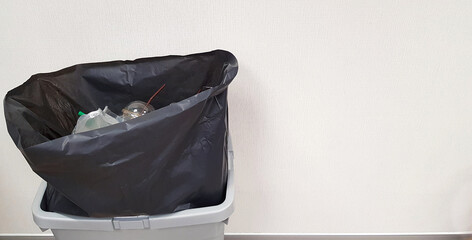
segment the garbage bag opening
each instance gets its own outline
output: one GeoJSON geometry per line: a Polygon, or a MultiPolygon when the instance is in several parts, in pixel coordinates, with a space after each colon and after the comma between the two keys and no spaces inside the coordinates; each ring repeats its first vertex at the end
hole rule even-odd
{"type": "MultiPolygon", "coordinates": [[[[80,111],[89,112],[108,106],[113,113],[121,112],[122,108],[134,100],[147,101],[162,84],[166,84],[166,89],[160,93],[158,98],[153,100],[152,105],[157,109],[182,100],[213,87],[228,85],[232,79],[225,79],[224,71],[229,69],[225,65],[231,63],[231,58],[236,59],[230,53],[220,50],[209,53],[184,56],[174,56],[138,59],[134,61],[117,61],[101,63],[80,64],[51,73],[36,74],[21,86],[10,91],[4,100],[25,107],[28,111],[23,114],[29,126],[47,139],[50,140],[70,134],[78,119],[77,113],[80,111]]],[[[25,142],[26,147],[34,143],[25,142]]],[[[7,109],[4,114],[8,114],[7,109]]]]}
{"type": "Polygon", "coordinates": [[[227,107],[227,87],[235,77],[238,68],[236,58],[227,51],[218,50],[210,52],[183,56],[170,56],[138,59],[133,61],[117,61],[100,63],[80,64],[54,72],[34,75],[22,85],[8,92],[4,101],[5,116],[8,130],[13,140],[35,172],[49,183],[51,196],[56,200],[47,203],[49,211],[63,199],[71,202],[60,206],[76,206],[81,209],[57,208],[59,212],[100,217],[167,213],[190,208],[219,204],[224,198],[227,172],[226,139],[228,130],[227,107]],[[78,118],[78,111],[89,112],[107,106],[112,112],[118,112],[130,102],[137,100],[146,102],[164,83],[166,88],[151,102],[156,110],[140,117],[103,128],[71,135],[78,118]]]}

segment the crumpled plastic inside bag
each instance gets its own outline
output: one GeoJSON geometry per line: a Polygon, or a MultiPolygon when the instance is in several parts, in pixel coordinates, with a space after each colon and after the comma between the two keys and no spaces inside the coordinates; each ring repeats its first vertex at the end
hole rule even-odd
{"type": "Polygon", "coordinates": [[[103,110],[99,108],[98,110],[90,112],[91,113],[81,115],[78,120],[76,125],[72,132],[73,134],[78,133],[84,132],[113,125],[123,121],[121,117],[120,117],[115,114],[106,106],[103,110]]]}

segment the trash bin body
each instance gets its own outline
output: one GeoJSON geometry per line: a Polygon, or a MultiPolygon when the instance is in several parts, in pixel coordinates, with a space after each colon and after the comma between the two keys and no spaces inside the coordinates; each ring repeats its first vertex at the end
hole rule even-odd
{"type": "Polygon", "coordinates": [[[161,229],[133,230],[111,231],[98,231],[76,230],[68,230],[60,229],[52,230],[56,240],[126,240],[135,239],[133,240],[141,239],[145,240],[147,239],[160,240],[158,239],[169,240],[224,240],[224,222],[219,222],[217,223],[202,224],[183,227],[177,227],[161,229]]]}
{"type": "Polygon", "coordinates": [[[221,204],[213,206],[189,209],[173,213],[148,216],[140,216],[97,218],[76,216],[44,211],[42,207],[44,199],[44,194],[47,186],[46,182],[42,182],[34,200],[32,208],[34,222],[44,231],[51,228],[56,240],[134,240],[138,239],[143,240],[151,239],[156,240],[224,240],[224,227],[233,211],[234,189],[233,153],[230,139],[228,139],[228,176],[225,200],[221,204]]]}

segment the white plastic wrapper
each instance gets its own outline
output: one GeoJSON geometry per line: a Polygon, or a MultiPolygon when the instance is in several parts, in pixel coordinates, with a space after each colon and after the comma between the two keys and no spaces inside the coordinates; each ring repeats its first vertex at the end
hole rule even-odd
{"type": "Polygon", "coordinates": [[[99,108],[98,110],[90,112],[90,113],[80,116],[75,127],[72,132],[73,134],[92,130],[105,127],[116,124],[121,122],[121,118],[108,109],[107,105],[103,110],[99,108]]]}

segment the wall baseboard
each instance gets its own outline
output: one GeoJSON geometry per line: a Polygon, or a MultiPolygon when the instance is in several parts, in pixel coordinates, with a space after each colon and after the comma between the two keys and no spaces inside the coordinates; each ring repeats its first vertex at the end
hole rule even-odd
{"type": "Polygon", "coordinates": [[[368,233],[366,234],[300,234],[267,234],[229,234],[225,235],[225,239],[232,240],[472,240],[472,233],[432,233],[418,234],[414,233],[396,234],[383,234],[379,233],[373,234],[368,233]]]}
{"type": "MultiPolygon", "coordinates": [[[[225,235],[225,240],[472,240],[472,233],[466,232],[462,233],[423,233],[415,234],[417,233],[393,234],[287,234],[270,234],[266,233],[256,234],[248,233],[238,234],[230,233],[225,235]]],[[[49,234],[0,234],[0,240],[54,240],[53,235],[49,234]]]]}

